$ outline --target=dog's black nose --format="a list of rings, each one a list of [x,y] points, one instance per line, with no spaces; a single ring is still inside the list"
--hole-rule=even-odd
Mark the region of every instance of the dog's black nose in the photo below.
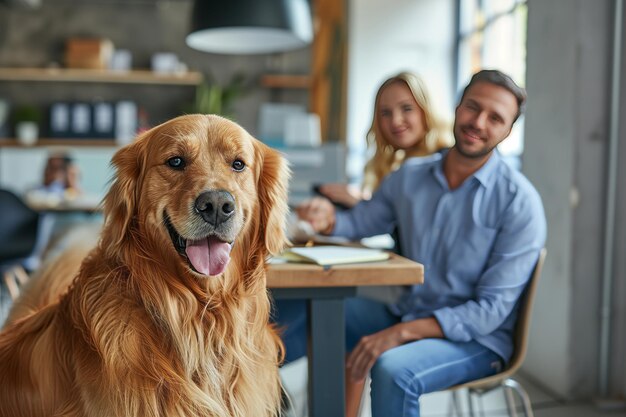
[[[194,206],[197,211],[207,223],[216,226],[228,220],[235,213],[235,202],[234,198],[229,192],[221,190],[216,190],[212,191],[207,191],[199,195],[196,200]]]

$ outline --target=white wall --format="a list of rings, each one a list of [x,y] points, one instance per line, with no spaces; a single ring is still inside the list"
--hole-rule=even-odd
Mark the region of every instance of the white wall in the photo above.
[[[413,71],[421,75],[428,84],[434,99],[450,116],[453,108],[452,73],[455,25],[454,18],[455,2],[451,0],[349,0],[348,7],[349,22],[348,79],[347,144],[351,151],[361,151],[365,149],[365,136],[371,124],[374,98],[379,85],[388,77],[403,70]],[[351,157],[348,162],[349,178],[360,175],[363,161]]]

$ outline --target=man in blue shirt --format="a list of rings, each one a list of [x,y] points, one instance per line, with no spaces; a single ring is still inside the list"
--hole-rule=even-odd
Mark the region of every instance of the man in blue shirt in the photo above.
[[[298,216],[310,222],[316,231],[355,239],[390,232],[397,226],[403,255],[425,265],[425,283],[410,289],[393,306],[360,298],[348,300],[346,307],[347,343],[348,347],[347,374],[356,387],[371,372],[372,417],[391,416],[419,416],[419,397],[423,394],[496,373],[511,358],[518,301],[528,281],[546,237],[545,217],[540,197],[528,180],[520,173],[506,164],[494,148],[509,135],[513,124],[522,112],[526,93],[506,75],[498,71],[484,70],[473,76],[456,109],[454,127],[455,145],[450,150],[434,156],[409,160],[397,171],[386,178],[371,199],[343,212],[335,212],[332,204],[322,199],[315,199],[298,208]],[[286,340],[287,354],[291,345]]]

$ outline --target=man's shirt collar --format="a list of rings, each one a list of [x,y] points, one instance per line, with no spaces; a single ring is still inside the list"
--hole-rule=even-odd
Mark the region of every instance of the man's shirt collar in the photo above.
[[[496,177],[495,173],[501,160],[501,157],[497,149],[494,149],[486,163],[469,178],[476,178],[483,187],[488,188],[492,185]],[[449,150],[445,150],[441,152],[441,157],[438,162],[439,163],[434,164],[431,170],[437,182],[444,188],[448,189],[449,185],[444,173],[444,164]]]

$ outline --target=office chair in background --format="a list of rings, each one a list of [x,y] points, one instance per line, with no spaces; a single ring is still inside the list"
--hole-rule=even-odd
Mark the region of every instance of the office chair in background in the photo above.
[[[25,268],[25,263],[31,255],[35,253],[38,246],[41,242],[40,229],[40,214],[30,208],[17,196],[9,191],[0,189],[0,270],[2,277],[0,286],[5,286],[11,299],[5,296],[5,291],[0,291],[0,324],[4,321],[10,305],[19,295],[19,288],[28,281],[29,275]]]

